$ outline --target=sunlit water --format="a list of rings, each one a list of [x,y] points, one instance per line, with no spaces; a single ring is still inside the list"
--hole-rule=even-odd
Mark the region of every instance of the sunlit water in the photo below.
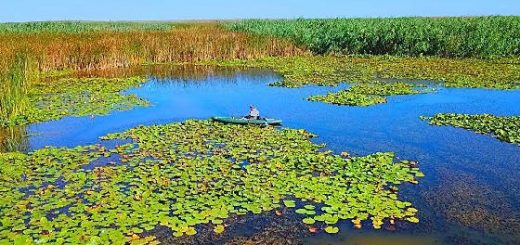
[[[307,96],[343,89],[348,85],[331,88],[314,86],[294,89],[267,86],[267,84],[279,80],[278,76],[267,70],[226,71],[222,74],[212,72],[192,79],[188,76],[158,79],[151,76],[148,82],[142,86],[128,91],[150,101],[152,106],[123,112],[115,112],[107,116],[85,117],[69,117],[61,120],[31,125],[27,128],[28,139],[26,148],[32,150],[47,146],[72,146],[99,143],[100,136],[138,126],[176,122],[188,119],[205,119],[218,115],[245,115],[250,104],[256,105],[264,116],[282,119],[284,127],[303,128],[320,136],[314,141],[327,144],[327,148],[337,152],[347,151],[354,155],[364,155],[379,151],[394,151],[399,158],[418,160],[426,177],[421,179],[419,185],[403,184],[400,193],[401,199],[410,200],[419,210],[420,224],[399,223],[395,231],[385,226],[382,230],[374,231],[367,223],[362,230],[353,230],[350,221],[341,221],[341,234],[331,235],[323,233],[316,235],[302,234],[303,242],[311,244],[481,244],[518,244],[520,229],[520,146],[501,142],[492,137],[453,127],[433,127],[418,118],[422,115],[430,116],[442,112],[471,113],[489,113],[497,115],[520,115],[520,91],[508,91],[477,89],[451,89],[439,87],[436,93],[390,97],[387,104],[364,107],[339,106],[306,101]]]

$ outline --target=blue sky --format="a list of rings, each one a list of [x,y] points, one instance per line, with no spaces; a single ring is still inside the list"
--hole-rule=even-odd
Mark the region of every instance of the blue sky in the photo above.
[[[302,0],[186,0],[182,1],[172,0],[0,0],[0,22],[55,20],[170,20],[193,19],[227,19],[250,18],[285,18],[308,17],[377,17],[400,16],[457,16],[480,15],[520,15],[520,0],[318,0],[314,1]]]

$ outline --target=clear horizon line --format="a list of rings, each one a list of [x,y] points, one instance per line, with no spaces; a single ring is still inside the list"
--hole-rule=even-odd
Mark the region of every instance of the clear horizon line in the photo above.
[[[185,19],[170,19],[166,20],[154,19],[106,19],[105,20],[99,19],[57,19],[39,20],[17,21],[0,21],[0,23],[4,24],[13,23],[27,23],[50,22],[155,22],[159,23],[162,22],[166,23],[185,22],[209,22],[230,21],[253,20],[285,20],[308,19],[381,19],[404,18],[455,18],[459,17],[463,18],[476,17],[491,17],[495,16],[508,17],[516,17],[520,15],[500,14],[494,14],[490,15],[460,15],[432,16],[409,15],[393,16],[376,16],[354,17],[294,17],[264,18],[225,18],[213,19],[209,18],[207,19],[203,18]]]

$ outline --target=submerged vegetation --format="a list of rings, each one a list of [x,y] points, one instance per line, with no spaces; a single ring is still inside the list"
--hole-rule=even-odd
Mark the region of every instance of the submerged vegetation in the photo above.
[[[84,116],[103,115],[113,111],[133,109],[136,106],[145,106],[149,103],[132,94],[128,95],[121,94],[120,92],[126,89],[140,85],[146,80],[141,77],[130,77],[128,78],[63,78],[53,82],[41,81],[32,86],[28,92],[28,103],[25,109],[12,117],[4,119],[0,119],[0,126],[12,126],[59,119],[66,116]]]
[[[452,184],[448,185],[443,185],[436,187],[433,191],[426,193],[424,198],[432,205],[439,207],[438,211],[448,218],[451,222],[458,223],[476,230],[498,234],[502,234],[507,233],[516,235],[510,238],[503,237],[492,241],[491,243],[498,244],[514,244],[518,239],[518,231],[520,231],[520,215],[513,204],[508,200],[512,197],[502,191],[495,188],[487,183],[468,173],[463,171],[451,170],[444,169],[440,171],[442,179]],[[480,243],[479,238],[469,238],[474,243]],[[510,168],[504,174],[511,175]]]
[[[174,236],[195,235],[199,225],[211,226],[216,234],[224,232],[228,218],[238,215],[257,214],[274,210],[281,212],[292,210],[302,215],[303,223],[313,227],[324,227],[325,232],[335,233],[340,230],[334,225],[341,220],[352,220],[354,226],[359,228],[363,220],[370,219],[373,227],[377,229],[386,221],[406,220],[415,224],[417,211],[409,202],[398,200],[397,185],[406,182],[417,183],[416,178],[423,176],[413,162],[405,161],[394,162],[393,153],[378,153],[364,157],[346,158],[324,150],[309,140],[313,135],[302,130],[247,126],[227,125],[209,121],[188,121],[158,126],[143,126],[106,136],[105,140],[131,140],[131,142],[110,149],[97,145],[68,148],[44,148],[28,154],[16,153],[0,153],[0,215],[0,242],[15,243],[63,243],[144,243],[153,241],[155,237],[143,235],[159,226],[169,228]]]
[[[308,100],[313,101],[319,101],[327,103],[342,105],[363,106],[367,106],[375,104],[384,103],[387,101],[385,96],[398,95],[407,95],[420,93],[420,91],[414,89],[412,84],[400,82],[389,82],[387,83],[377,82],[372,83],[356,84],[349,88],[335,93],[329,93],[326,95],[317,95],[309,97]]]
[[[432,117],[423,117],[423,119],[428,120],[431,125],[441,126],[444,125],[450,125],[456,127],[464,128],[481,134],[491,134],[500,140],[520,145],[520,116],[496,116],[488,114],[479,114],[475,115],[450,113],[441,113],[435,115]]]
[[[307,47],[316,54],[351,54],[388,55],[462,57],[511,57],[520,55],[520,16],[492,16],[490,17],[455,17],[435,18],[417,17],[395,18],[323,19],[271,20],[247,20],[226,24],[229,29],[236,31],[244,31],[260,35],[287,38],[293,40],[298,44]]]

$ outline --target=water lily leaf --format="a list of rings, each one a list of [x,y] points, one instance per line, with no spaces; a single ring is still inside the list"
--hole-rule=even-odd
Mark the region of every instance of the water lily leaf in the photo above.
[[[308,217],[309,218],[304,218],[303,221],[303,223],[310,225],[314,224],[315,222],[316,221],[312,218]]]
[[[219,234],[223,232],[224,232],[225,228],[223,225],[217,225],[216,227],[215,225],[214,232],[218,234]]]
[[[283,200],[284,205],[289,208],[294,208],[296,205],[294,200]]]
[[[332,226],[328,226],[324,229],[325,231],[326,232],[330,234],[335,234],[339,232],[339,228],[337,227]]]

